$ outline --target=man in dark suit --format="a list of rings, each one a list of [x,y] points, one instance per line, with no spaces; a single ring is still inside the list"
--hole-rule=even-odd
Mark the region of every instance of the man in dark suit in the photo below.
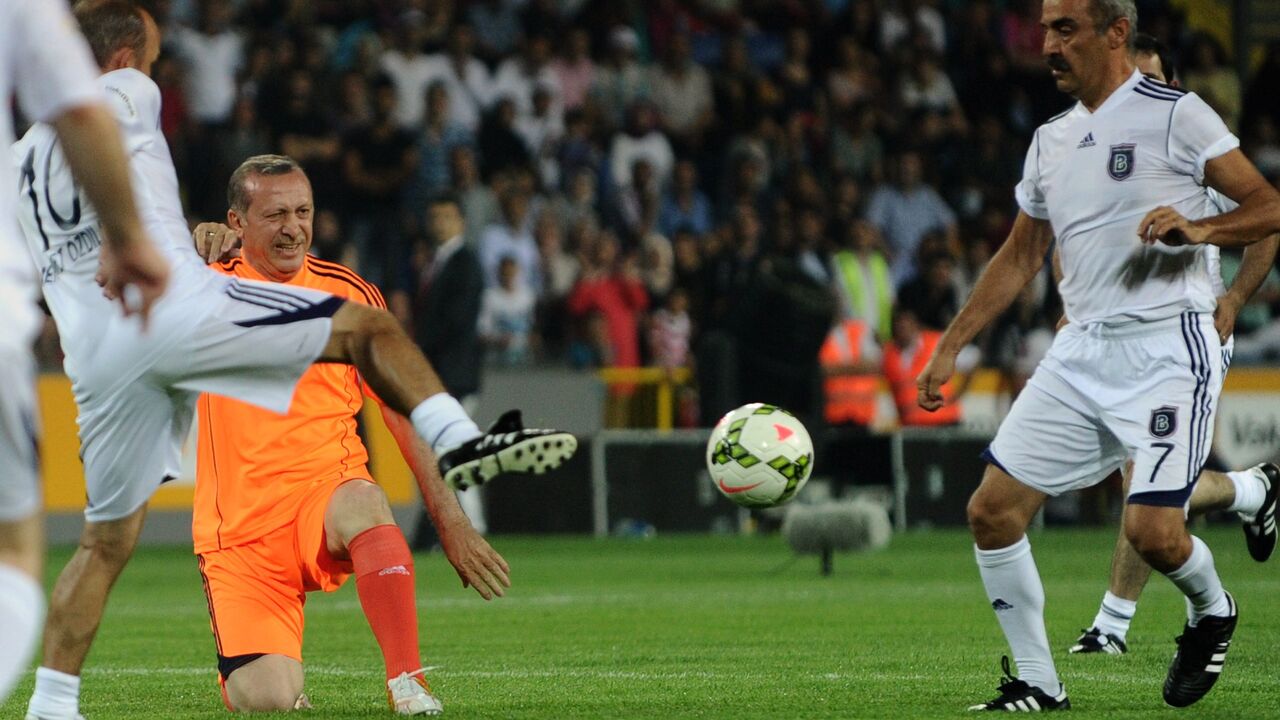
[[[483,357],[477,326],[484,286],[483,271],[476,252],[464,243],[465,222],[458,199],[450,194],[441,194],[428,201],[427,228],[433,249],[431,260],[422,270],[414,303],[414,335],[424,354],[435,368],[445,387],[471,413],[475,412],[480,386]],[[459,495],[460,504],[478,531],[485,533],[486,525],[482,499],[477,487]],[[415,547],[431,546],[435,538],[423,536],[432,531],[430,522],[420,522]]]

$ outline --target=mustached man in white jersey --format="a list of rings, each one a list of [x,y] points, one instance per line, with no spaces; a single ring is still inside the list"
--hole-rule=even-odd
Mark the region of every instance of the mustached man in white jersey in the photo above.
[[[1012,230],[918,378],[919,404],[929,411],[942,405],[941,385],[953,375],[956,355],[1040,271],[1056,235],[1064,271],[1061,291],[1069,321],[1016,401],[988,450],[988,467],[967,508],[982,580],[1018,667],[1019,679],[1007,667],[997,697],[972,709],[1037,711],[1067,708],[1071,704],[1055,668],[1044,625],[1044,592],[1025,531],[1047,497],[1093,485],[1131,458],[1135,466],[1124,517],[1125,537],[1146,562],[1169,578],[1188,599],[1188,619],[1164,684],[1164,700],[1175,707],[1192,704],[1209,691],[1221,672],[1238,614],[1234,600],[1222,587],[1209,548],[1185,529],[1186,506],[1210,445],[1221,372],[1221,343],[1212,323],[1215,295],[1203,243],[1245,245],[1280,231],[1280,197],[1238,149],[1238,141],[1202,99],[1145,78],[1135,69],[1131,52],[1138,16],[1131,0],[1046,0],[1043,5],[1044,53],[1058,88],[1079,102],[1035,131],[1016,193],[1020,209]],[[1215,215],[1206,185],[1240,204],[1234,211]]]
[[[130,191],[128,169],[118,129],[93,80],[95,74],[92,59],[63,0],[0,0],[0,97],[6,100],[5,110],[0,111],[0,142],[6,148],[13,140],[12,117],[6,103],[15,90],[19,107],[26,117],[46,122],[66,148],[64,159],[79,180],[86,198],[107,209],[101,216],[106,251],[113,252],[103,277],[117,294],[127,291],[138,303],[133,309],[145,313],[166,285],[167,267],[146,237]],[[14,218],[20,198],[13,173],[0,173],[0,389],[0,538],[0,704],[30,661],[45,605],[39,581],[43,562],[43,533],[36,451],[36,420],[31,342],[41,316],[35,304],[36,276]]]
[[[94,281],[101,256],[102,212],[81,194],[66,167],[65,152],[51,127],[37,123],[12,150],[22,181],[21,226],[59,331],[77,405],[88,499],[79,547],[59,577],[50,599],[42,659],[27,717],[36,720],[71,720],[79,717],[79,675],[102,616],[108,592],[131,555],[143,523],[146,502],[161,482],[178,474],[180,447],[188,432],[199,392],[212,392],[285,413],[299,378],[313,362],[349,362],[387,405],[410,419],[418,435],[435,451],[443,479],[457,490],[481,483],[503,472],[540,473],[559,465],[577,449],[572,434],[522,428],[517,413],[509,413],[487,434],[482,435],[390,313],[305,288],[233,278],[209,270],[190,244],[169,149],[159,127],[160,93],[146,72],[160,50],[159,30],[148,12],[121,0],[78,3],[74,11],[102,72],[97,83],[122,130],[140,216],[170,267],[170,287],[152,308],[148,327],[116,311]],[[302,245],[280,252],[306,252]]]
[[[1280,492],[1280,468],[1269,461],[1244,471],[1230,472],[1202,471],[1189,501],[1188,514],[1194,516],[1214,511],[1235,512],[1240,516],[1247,548],[1254,561],[1266,562],[1276,548],[1277,534],[1276,517],[1277,497]],[[1151,567],[1133,550],[1122,530],[1112,557],[1109,586],[1093,623],[1068,650],[1072,653],[1119,655],[1128,652],[1127,635],[1140,596],[1151,573]],[[1214,312],[1215,329],[1223,345],[1223,376],[1227,372],[1233,344],[1232,334],[1238,312],[1260,287],[1275,261],[1280,235],[1273,236],[1245,248],[1240,268],[1229,289],[1223,283],[1215,245],[1205,247],[1218,302]],[[1144,76],[1174,88],[1178,87],[1170,52],[1164,44],[1150,35],[1138,33],[1135,49],[1135,65]],[[1217,213],[1233,210],[1236,204],[1215,191],[1209,191]],[[1131,469],[1126,467],[1122,484],[1127,491],[1131,478]]]

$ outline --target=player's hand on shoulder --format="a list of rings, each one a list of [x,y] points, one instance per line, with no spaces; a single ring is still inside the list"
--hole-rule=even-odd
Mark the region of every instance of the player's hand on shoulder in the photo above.
[[[136,314],[142,318],[145,327],[153,304],[161,297],[167,287],[169,272],[168,262],[152,242],[144,234],[135,239],[103,243],[100,252],[99,268],[96,278],[107,298],[121,303],[126,316]]]
[[[944,397],[942,393],[942,387],[955,373],[956,355],[943,352],[935,352],[924,369],[917,378],[917,385],[918,393],[917,402],[920,407],[930,412],[940,409],[944,403]]]
[[[486,600],[504,596],[506,588],[510,587],[508,564],[472,526],[463,515],[459,520],[437,529],[443,551],[459,576],[464,587],[471,587]]]
[[[193,232],[193,239],[197,253],[209,264],[224,262],[241,255],[242,238],[239,232],[221,223],[211,222],[199,223]]]
[[[1203,244],[1208,242],[1210,230],[1189,220],[1175,210],[1167,206],[1160,206],[1149,212],[1141,221],[1138,228],[1138,235],[1143,243],[1150,245],[1160,242],[1173,246]]]

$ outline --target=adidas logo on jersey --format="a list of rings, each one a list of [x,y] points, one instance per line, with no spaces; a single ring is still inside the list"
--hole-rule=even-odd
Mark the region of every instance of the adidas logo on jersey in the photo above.
[[[1081,140],[1076,149],[1080,149],[1090,147],[1092,147],[1096,144],[1091,131],[1085,137]]]

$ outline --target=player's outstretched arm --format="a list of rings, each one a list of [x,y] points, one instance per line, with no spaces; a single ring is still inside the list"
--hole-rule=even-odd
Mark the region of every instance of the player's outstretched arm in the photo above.
[[[928,364],[917,379],[919,406],[931,412],[943,405],[941,388],[954,373],[957,354],[986,326],[1010,306],[1018,294],[1043,266],[1046,254],[1053,239],[1052,227],[1048,221],[1034,218],[1020,210],[1008,238],[992,259],[978,280],[970,297],[945,332]]]
[[[510,585],[508,563],[474,528],[461,508],[453,491],[445,485],[439,474],[436,459],[425,443],[417,436],[408,420],[386,406],[382,406],[382,416],[415,476],[429,515],[437,531],[443,551],[462,581],[464,587],[471,586],[486,600],[503,596]]]
[[[1144,243],[1164,242],[1169,245],[1213,244],[1225,247],[1245,247],[1280,232],[1280,192],[1271,186],[1238,148],[1205,162],[1204,183],[1240,205],[1232,211],[1192,222],[1171,208],[1162,205],[1148,213],[1138,226],[1138,234]]]
[[[1244,251],[1240,268],[1226,294],[1219,298],[1214,314],[1215,328],[1224,343],[1233,332],[1236,318],[1240,310],[1253,296],[1261,286],[1274,264],[1280,243],[1280,234],[1274,234],[1260,242],[1247,246]]]
[[[104,107],[92,104],[72,107],[51,121],[76,179],[98,212],[104,232],[100,278],[109,297],[120,299],[127,313],[138,312],[145,319],[151,306],[164,292],[168,277],[168,265],[145,232],[137,211],[130,182],[127,160],[115,119]]]

